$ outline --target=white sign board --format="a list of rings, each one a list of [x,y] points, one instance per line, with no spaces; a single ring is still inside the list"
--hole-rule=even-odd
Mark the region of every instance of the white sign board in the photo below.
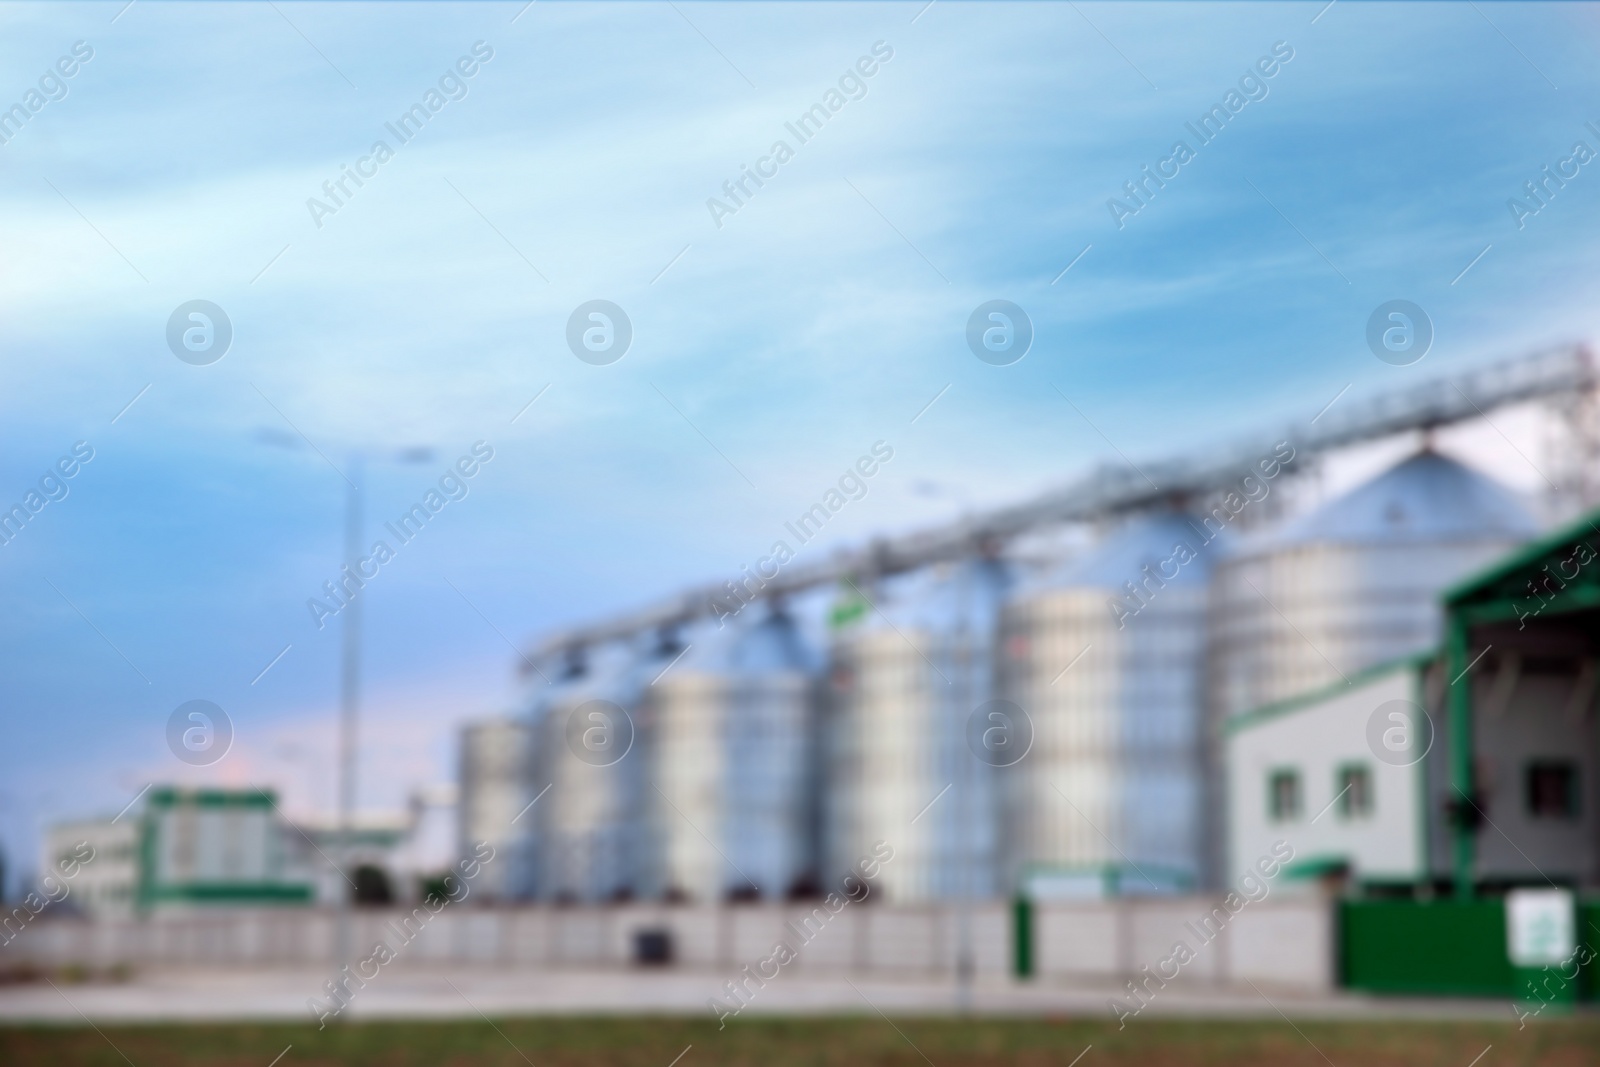
[[[1506,899],[1506,922],[1508,955],[1513,965],[1520,967],[1542,967],[1564,964],[1575,952],[1575,910],[1573,893],[1564,889],[1518,889],[1510,892]]]

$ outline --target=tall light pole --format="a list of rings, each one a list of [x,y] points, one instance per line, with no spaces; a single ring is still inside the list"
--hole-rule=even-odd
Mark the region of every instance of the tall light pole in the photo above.
[[[966,1014],[971,1012],[975,966],[972,931],[972,886],[975,856],[973,837],[975,799],[972,788],[972,764],[977,758],[975,753],[958,748],[962,801],[957,814],[961,857],[958,893],[958,944],[956,964],[956,1005],[959,1012]],[[974,569],[977,560],[968,559],[961,562],[959,619],[957,634],[959,693],[957,728],[961,730],[964,748],[967,738],[965,714],[972,713],[972,643],[975,631],[972,625]]]
[[[352,961],[351,913],[357,888],[350,880],[353,876],[354,843],[352,833],[357,787],[358,755],[360,642],[362,598],[359,589],[349,592],[349,602],[342,612],[340,684],[339,771],[338,820],[341,867],[345,873],[345,885],[340,887],[336,927],[336,964],[342,966]],[[360,453],[351,456],[345,508],[344,553],[346,571],[360,576],[359,567],[363,504],[362,482],[364,465]]]
[[[339,967],[352,962],[351,914],[355,896],[352,867],[355,853],[353,827],[358,785],[362,589],[346,589],[347,601],[342,611],[340,678],[340,716],[338,750],[337,849],[341,879],[346,885],[336,888],[335,962]],[[362,577],[359,567],[364,509],[364,471],[367,452],[353,451],[348,462],[349,473],[339,472],[347,484],[344,514],[343,558],[349,573]],[[435,456],[431,447],[415,446],[378,454],[397,463],[426,463]],[[263,442],[297,450],[304,439],[265,430],[257,435]]]
[[[351,591],[344,611],[341,636],[338,823],[340,864],[345,873],[336,916],[336,964],[342,966],[353,962],[351,920],[356,888],[353,878],[355,848],[354,823],[358,783],[362,588]],[[359,578],[364,578],[359,569],[363,522],[365,453],[352,452],[348,465],[344,541],[345,567]],[[433,449],[421,445],[392,452],[385,457],[396,463],[424,463],[433,459]]]

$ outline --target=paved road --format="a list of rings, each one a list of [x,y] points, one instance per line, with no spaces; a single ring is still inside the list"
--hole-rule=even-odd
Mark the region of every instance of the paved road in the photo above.
[[[404,967],[396,963],[355,993],[346,1016],[353,1018],[446,1018],[541,1014],[712,1014],[707,1004],[729,976],[711,972],[614,970],[542,971],[478,967]],[[245,971],[185,968],[147,971],[122,984],[41,982],[0,986],[0,1021],[189,1021],[234,1019],[312,1019],[307,999],[320,994],[329,972],[306,969]],[[1317,997],[1264,987],[1220,989],[1197,984],[1184,988],[1176,983],[1161,991],[1138,1018],[1189,1016],[1241,1018],[1423,1018],[1512,1020],[1512,1007],[1503,1000],[1379,1000],[1343,994]],[[782,974],[755,993],[744,1014],[836,1014],[939,1015],[955,1010],[955,991],[948,980]],[[973,1010],[984,1015],[1111,1017],[1107,1001],[1119,991],[1112,986],[1066,985],[988,980],[973,990]]]

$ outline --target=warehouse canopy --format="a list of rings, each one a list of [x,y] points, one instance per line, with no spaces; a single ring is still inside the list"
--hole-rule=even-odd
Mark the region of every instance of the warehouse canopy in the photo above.
[[[1496,621],[1514,621],[1524,628],[1532,619],[1600,606],[1600,508],[1511,554],[1445,592],[1446,611],[1467,624]]]
[[[1444,593],[1449,762],[1449,820],[1452,826],[1454,879],[1458,896],[1471,897],[1476,883],[1527,875],[1548,882],[1553,871],[1584,882],[1600,849],[1592,800],[1585,800],[1600,769],[1593,707],[1600,685],[1600,510],[1596,510],[1512,553]]]

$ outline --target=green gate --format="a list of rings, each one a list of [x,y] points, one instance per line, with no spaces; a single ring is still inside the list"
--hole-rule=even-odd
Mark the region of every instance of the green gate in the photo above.
[[[1515,997],[1524,992],[1528,975],[1520,982],[1507,956],[1504,901],[1498,899],[1456,900],[1448,898],[1425,902],[1406,900],[1351,900],[1340,903],[1341,980],[1344,987],[1375,993]],[[1581,901],[1577,909],[1577,941],[1582,959],[1586,947],[1589,961],[1579,972],[1577,996],[1593,1000],[1600,989],[1600,901]]]

